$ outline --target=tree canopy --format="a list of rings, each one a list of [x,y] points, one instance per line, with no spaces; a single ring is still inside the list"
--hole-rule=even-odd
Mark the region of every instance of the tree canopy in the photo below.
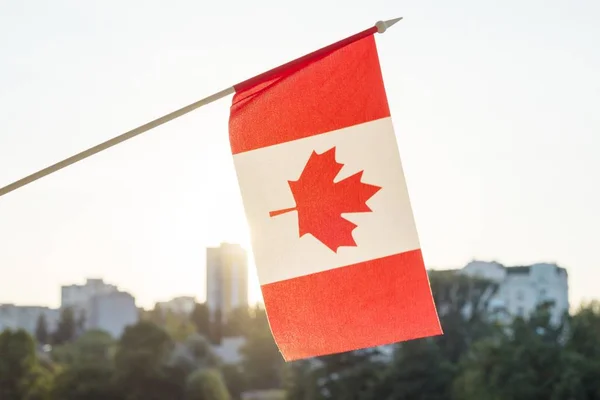
[[[285,363],[273,339],[264,309],[260,307],[233,312],[219,329],[223,337],[232,336],[244,338],[237,363],[225,362],[217,356],[217,346],[209,335],[216,331],[209,323],[206,304],[199,304],[190,315],[168,314],[160,310],[149,313],[139,322],[126,328],[121,337],[114,338],[104,331],[92,330],[76,333],[74,315],[65,309],[55,333],[47,332],[54,341],[50,352],[44,345],[41,317],[35,333],[37,341],[25,331],[6,330],[0,333],[0,400],[7,400],[197,400],[241,400],[244,393],[261,392],[264,398],[295,400],[406,400],[410,399],[449,400],[600,400],[600,302],[589,303],[557,322],[551,318],[553,305],[545,302],[526,318],[500,318],[490,307],[490,298],[497,288],[492,282],[445,272],[431,274],[432,289],[437,305],[444,334],[440,336]]]

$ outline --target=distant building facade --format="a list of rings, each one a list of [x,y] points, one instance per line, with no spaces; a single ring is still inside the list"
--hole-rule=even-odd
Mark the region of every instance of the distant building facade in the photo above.
[[[161,302],[157,302],[156,305],[159,308],[164,311],[170,311],[179,314],[183,314],[190,315],[194,309],[197,302],[196,298],[192,296],[181,296],[172,299],[168,301]]]
[[[95,295],[91,298],[87,308],[88,316],[86,322],[86,329],[99,329],[105,331],[115,338],[120,337],[127,326],[132,325],[138,322],[139,316],[134,297],[128,293],[118,291]]]
[[[86,309],[88,304],[93,296],[110,293],[118,291],[117,287],[111,284],[107,284],[101,279],[86,279],[85,284],[81,285],[74,284],[70,285],[61,286],[61,308],[65,308],[69,307],[76,311],[81,311]]]
[[[49,308],[40,306],[20,306],[12,304],[0,304],[0,332],[7,329],[11,329],[15,330],[19,329],[23,329],[32,335],[35,335],[38,320],[42,314],[44,315],[46,322],[46,327],[48,332],[51,332],[55,330],[59,319],[59,310]]]
[[[134,297],[128,293],[120,291],[115,285],[105,283],[102,279],[86,279],[85,284],[81,285],[74,284],[61,287],[61,309],[69,307],[75,312],[76,317],[83,315],[84,319],[84,330],[97,329],[106,331],[115,337],[119,337],[127,325],[134,325],[139,319],[139,312],[136,306]]]
[[[238,244],[223,243],[218,247],[213,247],[207,248],[206,256],[207,284],[207,303],[212,316],[219,310],[224,320],[233,309],[241,307],[248,307],[248,265],[247,252]]]
[[[119,337],[127,326],[137,323],[139,319],[139,311],[135,303],[135,298],[128,293],[121,291],[114,285],[104,283],[102,279],[87,279],[84,285],[69,285],[61,287],[61,305],[60,309],[38,306],[21,306],[10,304],[0,304],[0,332],[6,329],[23,329],[32,335],[35,335],[38,320],[42,314],[45,316],[47,332],[55,332],[60,319],[61,309],[70,308],[74,311],[76,320],[83,315],[83,330],[98,329],[103,330],[115,337]]]
[[[552,314],[553,323],[559,322],[563,314],[569,311],[568,286],[568,273],[565,269],[555,264],[541,263],[525,266],[507,267],[495,262],[473,261],[457,272],[471,276],[476,276],[488,279],[495,282],[499,285],[497,292],[490,302],[490,306],[497,312],[504,313],[510,317],[519,316],[526,317],[541,303],[551,300],[554,304]]]

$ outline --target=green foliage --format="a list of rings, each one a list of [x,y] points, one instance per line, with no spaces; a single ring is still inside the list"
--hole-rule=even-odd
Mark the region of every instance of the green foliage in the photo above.
[[[223,317],[222,312],[220,308],[215,310],[215,311],[210,322],[210,329],[209,338],[212,344],[216,344],[217,345],[221,343],[223,338]]]
[[[187,337],[183,343],[177,343],[171,353],[168,365],[176,370],[180,371],[185,375],[189,375],[192,371],[205,368],[211,368],[215,367],[219,364],[219,360],[213,352],[209,342],[206,338],[196,333]]]
[[[49,335],[47,323],[45,315],[43,313],[39,315],[36,323],[35,334],[36,339],[40,344],[44,345],[49,343],[50,335]]]
[[[590,303],[583,305],[571,319],[569,329],[569,338],[565,347],[572,353],[572,363],[578,365],[577,372],[577,376],[584,388],[585,399],[600,399],[600,301],[594,301]]]
[[[564,325],[555,326],[551,323],[550,310],[547,305],[543,305],[528,319],[517,318],[501,336],[483,340],[475,344],[463,362],[462,371],[455,384],[455,397],[467,400],[485,398],[501,400],[508,399],[520,400],[582,398],[583,388],[577,378],[580,361],[576,355],[565,349],[560,340],[564,333]]]
[[[52,352],[52,358],[55,362],[66,365],[70,365],[82,363],[100,364],[102,365],[111,364],[115,345],[114,339],[106,332],[98,330],[91,330],[86,332],[73,342],[53,347]]]
[[[52,351],[52,356],[55,361],[62,364],[66,367],[56,377],[52,393],[54,398],[59,399],[72,400],[118,398],[119,392],[112,386],[112,377],[114,373],[112,358],[112,349],[115,344],[113,339],[108,333],[97,330],[92,330],[83,334],[73,343],[69,343],[56,347]]]
[[[319,376],[321,371],[314,364],[313,360],[299,360],[286,364],[285,368],[284,383],[283,385],[286,393],[286,400],[316,400],[325,398],[320,394]]]
[[[53,400],[51,393],[53,385],[54,376],[50,370],[44,368],[38,364],[28,373],[23,382],[23,385],[25,389],[23,395],[23,400]]]
[[[221,375],[218,370],[210,369],[199,369],[189,375],[186,381],[185,396],[185,400],[229,400],[230,396]]]
[[[208,338],[210,335],[210,315],[208,305],[205,303],[196,303],[194,309],[191,314],[189,318],[192,323],[195,327],[197,333],[203,336]]]
[[[99,365],[108,365],[112,363],[112,355],[116,344],[113,338],[106,332],[99,330],[91,330],[86,332],[78,338],[74,345],[76,352],[76,361],[80,363],[87,363]]]
[[[143,312],[142,315],[142,320],[151,322],[157,325],[158,326],[164,326],[165,324],[165,318],[163,310],[157,305],[152,309],[153,310]]]
[[[75,338],[77,329],[75,317],[73,309],[69,307],[65,307],[61,312],[61,313],[57,328],[53,335],[53,345],[60,345],[65,343],[70,342]]]
[[[82,334],[85,332],[86,316],[84,311],[81,311],[76,320],[75,327],[75,335],[77,336]]]
[[[236,308],[228,315],[223,327],[223,336],[228,337],[241,336],[245,336],[248,332],[249,325],[252,323],[252,318],[250,310],[247,308]]]
[[[455,366],[445,357],[435,339],[426,339],[406,342],[396,346],[391,365],[383,370],[382,377],[371,398],[385,400],[407,400],[411,399],[436,400],[446,400],[451,388],[455,372]]]
[[[517,318],[501,326],[488,311],[490,294],[496,289],[490,282],[444,273],[433,273],[432,285],[444,331],[443,336],[414,340],[387,347],[366,349],[285,363],[273,340],[264,309],[260,308],[232,314],[223,329],[244,336],[247,342],[241,349],[242,360],[238,365],[222,364],[205,335],[172,328],[178,326],[164,314],[162,327],[153,323],[147,315],[138,324],[128,327],[118,341],[103,331],[89,331],[66,340],[71,318],[67,312],[63,313],[58,336],[63,338],[62,343],[53,346],[50,354],[36,349],[36,342],[24,331],[6,330],[0,334],[0,400],[196,400],[242,399],[242,392],[283,389],[287,400],[406,400],[410,399],[453,400],[489,399],[494,400],[600,400],[600,303],[593,302],[582,307],[572,316],[566,315],[560,324],[552,320],[552,304],[543,304],[527,319]],[[196,332],[198,327],[190,315],[188,322]],[[280,395],[276,391],[269,394],[275,398]],[[203,312],[199,306],[197,317]]]
[[[194,333],[196,333],[196,329],[195,325],[191,322],[188,316],[176,313],[168,309],[164,314],[164,327],[171,338],[176,341],[180,341],[185,340],[189,336]]]
[[[246,390],[248,386],[246,378],[241,366],[233,364],[223,364],[220,368],[221,373],[228,389],[233,400],[238,400],[241,398],[241,394]]]
[[[277,388],[281,387],[283,379],[282,373],[284,362],[283,358],[272,336],[265,311],[261,309],[256,309],[248,325],[245,343],[240,350],[242,357],[242,367],[247,380],[248,388],[256,390],[265,389]]]
[[[107,365],[86,363],[87,364],[78,364],[66,369],[57,376],[55,380],[52,395],[53,399],[70,400],[106,400],[104,399],[118,400],[124,398],[121,394],[113,385],[112,379],[114,371],[112,367]]]
[[[36,356],[35,343],[32,337],[26,332],[22,330],[15,331],[9,330],[5,330],[0,335],[0,399],[5,400],[44,400],[48,399],[51,379],[50,372],[41,367]]]
[[[372,395],[381,382],[382,374],[382,370],[387,367],[379,349],[375,348],[367,349],[342,353],[319,357],[320,366],[316,372],[316,376],[322,398],[331,399],[366,400],[372,398]]]
[[[115,384],[120,393],[126,394],[125,400],[157,400],[169,398],[174,399],[180,398],[182,394],[185,376],[175,368],[169,367],[167,363],[174,347],[174,343],[165,330],[148,321],[143,321],[126,329],[119,343],[115,357]]]
[[[430,278],[432,292],[439,314],[440,321],[445,334],[435,339],[440,350],[451,363],[456,363],[467,352],[471,345],[481,339],[495,335],[499,330],[489,312],[491,298],[498,290],[498,285],[485,279],[474,278],[459,274],[452,271],[431,271]]]

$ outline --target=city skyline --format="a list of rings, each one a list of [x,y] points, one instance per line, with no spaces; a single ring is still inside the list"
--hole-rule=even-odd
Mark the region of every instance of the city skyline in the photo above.
[[[600,218],[600,192],[593,183],[600,181],[600,122],[596,108],[600,101],[600,55],[595,38],[600,37],[600,2],[508,1],[496,4],[467,0],[449,4],[429,0],[402,4],[389,0],[345,1],[343,10],[332,3],[310,1],[286,4],[272,0],[210,4],[184,0],[171,7],[157,2],[75,2],[59,0],[50,3],[6,2],[0,8],[0,186],[217,91],[387,19],[402,16],[403,20],[376,41],[425,264],[437,268],[452,268],[474,259],[495,260],[510,266],[552,261],[568,268],[572,303],[598,296],[597,282],[600,278],[596,239]],[[141,305],[180,294],[205,293],[205,248],[225,241],[241,244],[249,250],[251,242],[232,161],[228,135],[229,97],[0,198],[0,303],[58,304],[57,285],[99,275],[135,294]],[[250,250],[249,278],[257,282]],[[250,293],[259,294],[255,283]]]
[[[87,285],[91,281],[100,281],[104,285],[110,287],[114,290],[132,295],[136,302],[137,307],[150,310],[157,306],[163,306],[176,300],[187,301],[192,298],[199,303],[209,303],[209,298],[206,285],[204,296],[193,293],[174,293],[163,298],[156,298],[147,303],[142,304],[138,302],[136,294],[121,285],[117,282],[112,281],[109,283],[102,277],[95,276],[93,277],[86,277],[81,281],[60,285],[59,289],[76,286]],[[523,265],[507,265],[495,260],[487,260],[473,259],[459,267],[455,266],[454,267],[440,268],[426,266],[428,271],[463,271],[468,274],[472,275],[470,270],[473,266],[477,266],[475,270],[484,271],[483,276],[487,279],[495,279],[495,269],[499,267],[508,269],[506,270],[529,268],[532,266],[555,266],[560,269],[566,271],[567,281],[569,285],[569,267],[552,262],[539,262]],[[0,302],[0,305],[13,305],[21,307],[44,307],[52,309],[60,309],[61,304],[64,300],[64,296],[59,296],[59,300],[56,305],[46,304]],[[248,305],[252,306],[262,302],[261,296],[257,299],[253,299],[251,293],[251,285],[249,281],[248,286]],[[579,306],[579,302],[573,302],[571,296],[571,291],[568,290],[567,302],[571,303],[569,308],[572,311]],[[222,246],[224,244],[236,246],[238,244],[232,243],[221,243]],[[258,285],[256,289],[260,292]],[[486,267],[490,270],[485,271]],[[56,291],[60,293],[61,289]]]

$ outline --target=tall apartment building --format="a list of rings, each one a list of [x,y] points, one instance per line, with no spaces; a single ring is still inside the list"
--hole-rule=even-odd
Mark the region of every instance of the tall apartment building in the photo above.
[[[218,247],[209,247],[206,252],[207,286],[207,303],[212,316],[219,309],[223,319],[235,308],[248,306],[248,265],[247,252],[238,244],[223,243]]]
[[[517,316],[527,316],[541,303],[547,301],[554,301],[552,319],[554,323],[558,322],[564,313],[569,311],[568,286],[568,275],[565,269],[555,264],[541,263],[525,266],[507,267],[495,262],[473,261],[457,272],[473,276],[478,276],[496,282],[499,286],[498,290],[490,304],[497,311],[504,312],[508,317]]]

